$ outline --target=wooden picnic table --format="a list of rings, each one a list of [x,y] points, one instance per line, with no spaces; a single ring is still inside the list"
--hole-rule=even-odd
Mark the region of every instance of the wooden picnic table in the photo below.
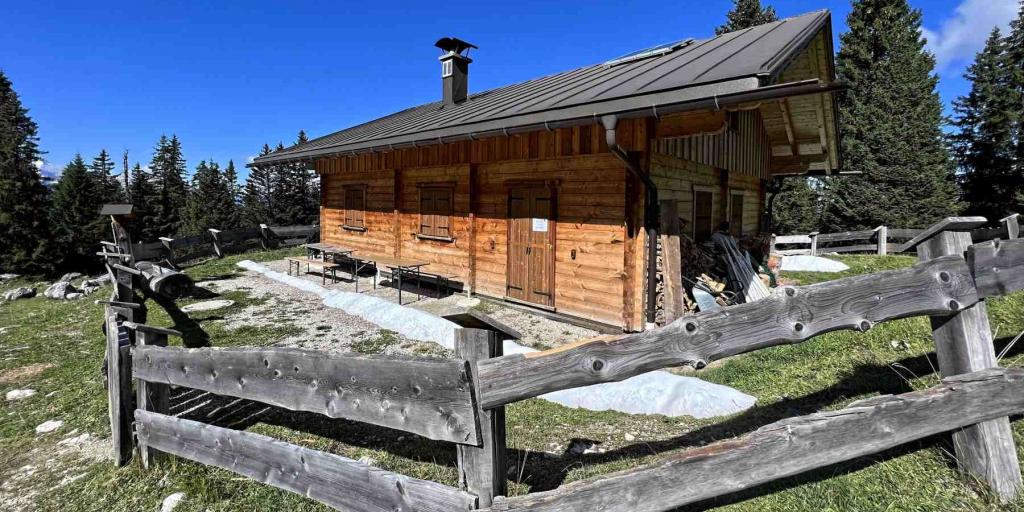
[[[289,263],[288,275],[291,275],[291,270],[293,263],[296,269],[294,274],[298,276],[301,270],[301,264],[304,263],[307,265],[307,274],[310,270],[310,266],[321,266],[322,284],[325,285],[327,272],[330,271],[332,276],[332,283],[337,282],[336,271],[340,266],[336,263],[314,258],[290,257],[285,258]]]
[[[391,269],[393,274],[396,278],[400,305],[402,304],[402,275],[408,273],[416,275],[417,281],[417,298],[422,297],[418,290],[421,286],[421,272],[423,267],[428,266],[429,262],[384,256],[366,255],[357,252],[345,256],[354,261],[353,270],[353,278],[356,284],[356,290],[358,294],[358,271],[371,264],[375,269],[373,285],[375,289],[377,272],[382,267]]]
[[[324,260],[328,255],[337,256],[346,256],[354,252],[355,250],[324,243],[309,243],[301,245],[307,249],[307,254],[309,258],[313,258],[319,256]]]

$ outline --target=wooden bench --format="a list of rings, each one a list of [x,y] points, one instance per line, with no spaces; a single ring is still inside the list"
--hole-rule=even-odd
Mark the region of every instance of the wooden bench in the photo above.
[[[336,271],[341,266],[335,263],[313,258],[291,257],[287,257],[289,264],[288,275],[291,275],[293,264],[295,267],[295,275],[298,276],[301,269],[301,265],[305,262],[309,274],[311,266],[316,266],[321,268],[322,284],[326,285],[326,275],[329,270],[332,277],[332,283],[337,282]]]

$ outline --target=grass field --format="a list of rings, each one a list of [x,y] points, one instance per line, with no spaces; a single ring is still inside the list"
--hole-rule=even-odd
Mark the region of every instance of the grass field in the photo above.
[[[135,463],[124,469],[60,446],[60,440],[86,432],[105,441],[109,433],[100,367],[104,343],[100,328],[103,309],[89,300],[62,302],[38,298],[0,304],[0,391],[33,388],[38,394],[20,401],[0,403],[0,498],[0,509],[126,511],[157,510],[162,499],[173,492],[186,493],[178,511],[234,511],[327,510],[305,498],[248,481],[230,473],[173,458],[146,472]],[[527,400],[507,408],[511,494],[548,490],[568,482],[649,462],[662,454],[739,435],[785,417],[841,407],[857,399],[927,387],[938,382],[928,319],[916,318],[882,324],[865,333],[831,333],[799,345],[778,347],[729,359],[698,373],[701,378],[737,388],[758,398],[758,406],[744,413],[711,421],[571,410],[542,400]],[[958,474],[945,437],[937,437],[864,459],[841,464],[690,509],[732,511],[914,511],[991,510],[1024,511],[1024,502],[999,507],[981,486]],[[271,411],[244,419],[260,409],[251,403],[236,411],[222,403],[211,403],[193,414],[232,415],[251,430],[305,446],[358,458],[368,457],[379,467],[452,485],[456,483],[454,446],[385,429],[309,415]],[[150,304],[149,324],[205,331],[214,346],[270,345],[298,329],[287,321],[271,328],[226,330],[216,321],[234,309],[194,315],[190,326]],[[1024,295],[1018,294],[988,302],[998,350],[1024,329]],[[802,284],[911,265],[913,257],[848,256],[840,258],[852,268],[841,275],[788,273]],[[198,279],[216,279],[236,272],[235,262],[241,259],[268,260],[282,258],[286,250],[234,256],[193,267],[188,272]],[[1003,366],[1024,366],[1023,346],[1016,346],[1000,361]],[[64,427],[50,434],[36,435],[35,426],[52,419],[64,420]],[[260,299],[234,291],[228,295],[239,309]],[[570,453],[569,448],[576,442],[597,445],[591,454]],[[1013,429],[1019,447],[1024,445],[1024,421],[1016,420]]]

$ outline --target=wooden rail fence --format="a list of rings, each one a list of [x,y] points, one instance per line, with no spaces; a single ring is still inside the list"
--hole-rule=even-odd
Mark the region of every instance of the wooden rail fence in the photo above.
[[[265,249],[298,245],[305,242],[309,235],[318,232],[319,225],[273,226],[262,224],[257,227],[247,227],[225,230],[210,228],[203,233],[176,238],[162,237],[157,241],[133,244],[130,250],[136,259],[142,261],[165,260],[175,265],[204,258],[215,257],[219,258],[230,252],[241,252],[257,248]]]
[[[912,241],[926,229],[907,229],[891,228],[883,225],[873,229],[834,233],[822,233],[814,232],[804,235],[776,235],[772,237],[772,252],[783,255],[835,253],[874,253],[880,255],[906,252],[917,246]],[[1000,225],[996,227],[974,229],[971,234],[974,241],[985,241],[995,239],[1017,239],[1020,235],[1019,214],[1012,214],[1000,220]],[[777,246],[787,246],[778,249]]]
[[[457,333],[455,360],[369,357],[280,348],[187,349],[168,346],[167,338],[178,333],[136,321],[139,305],[125,305],[119,287],[107,308],[107,345],[111,419],[118,464],[124,464],[131,454],[133,426],[141,459],[147,468],[161,451],[222,468],[348,511],[519,510],[577,512],[595,510],[661,511],[742,490],[777,479],[878,452],[938,433],[953,432],[956,455],[962,470],[988,484],[1002,500],[1013,500],[1021,491],[1021,475],[1008,417],[1024,410],[1024,369],[998,369],[983,299],[1024,289],[1024,239],[971,244],[971,231],[986,222],[982,217],[953,217],[919,233],[912,239],[921,261],[913,267],[798,287],[785,287],[762,301],[682,317],[665,327],[640,333],[600,337],[537,353],[501,355],[501,340],[517,334],[479,313],[445,316],[463,326]],[[506,498],[505,426],[504,405],[554,391],[622,379],[656,369],[684,364],[699,368],[716,359],[778,345],[799,343],[835,329],[865,331],[881,322],[923,314],[931,317],[942,383],[926,390],[863,400],[842,410],[786,419],[739,438],[679,452],[637,468],[578,481],[549,491]],[[402,430],[457,445],[458,488],[388,472],[348,458],[304,448],[248,432],[222,428],[169,415],[167,405],[168,386],[178,386]],[[133,380],[137,406],[130,407]]]

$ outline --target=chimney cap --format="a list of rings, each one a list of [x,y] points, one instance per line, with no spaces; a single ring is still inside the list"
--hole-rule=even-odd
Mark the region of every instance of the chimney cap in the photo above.
[[[435,46],[446,52],[450,53],[459,54],[471,48],[474,49],[478,49],[478,47],[472,44],[457,38],[451,37],[441,37],[435,44]]]

